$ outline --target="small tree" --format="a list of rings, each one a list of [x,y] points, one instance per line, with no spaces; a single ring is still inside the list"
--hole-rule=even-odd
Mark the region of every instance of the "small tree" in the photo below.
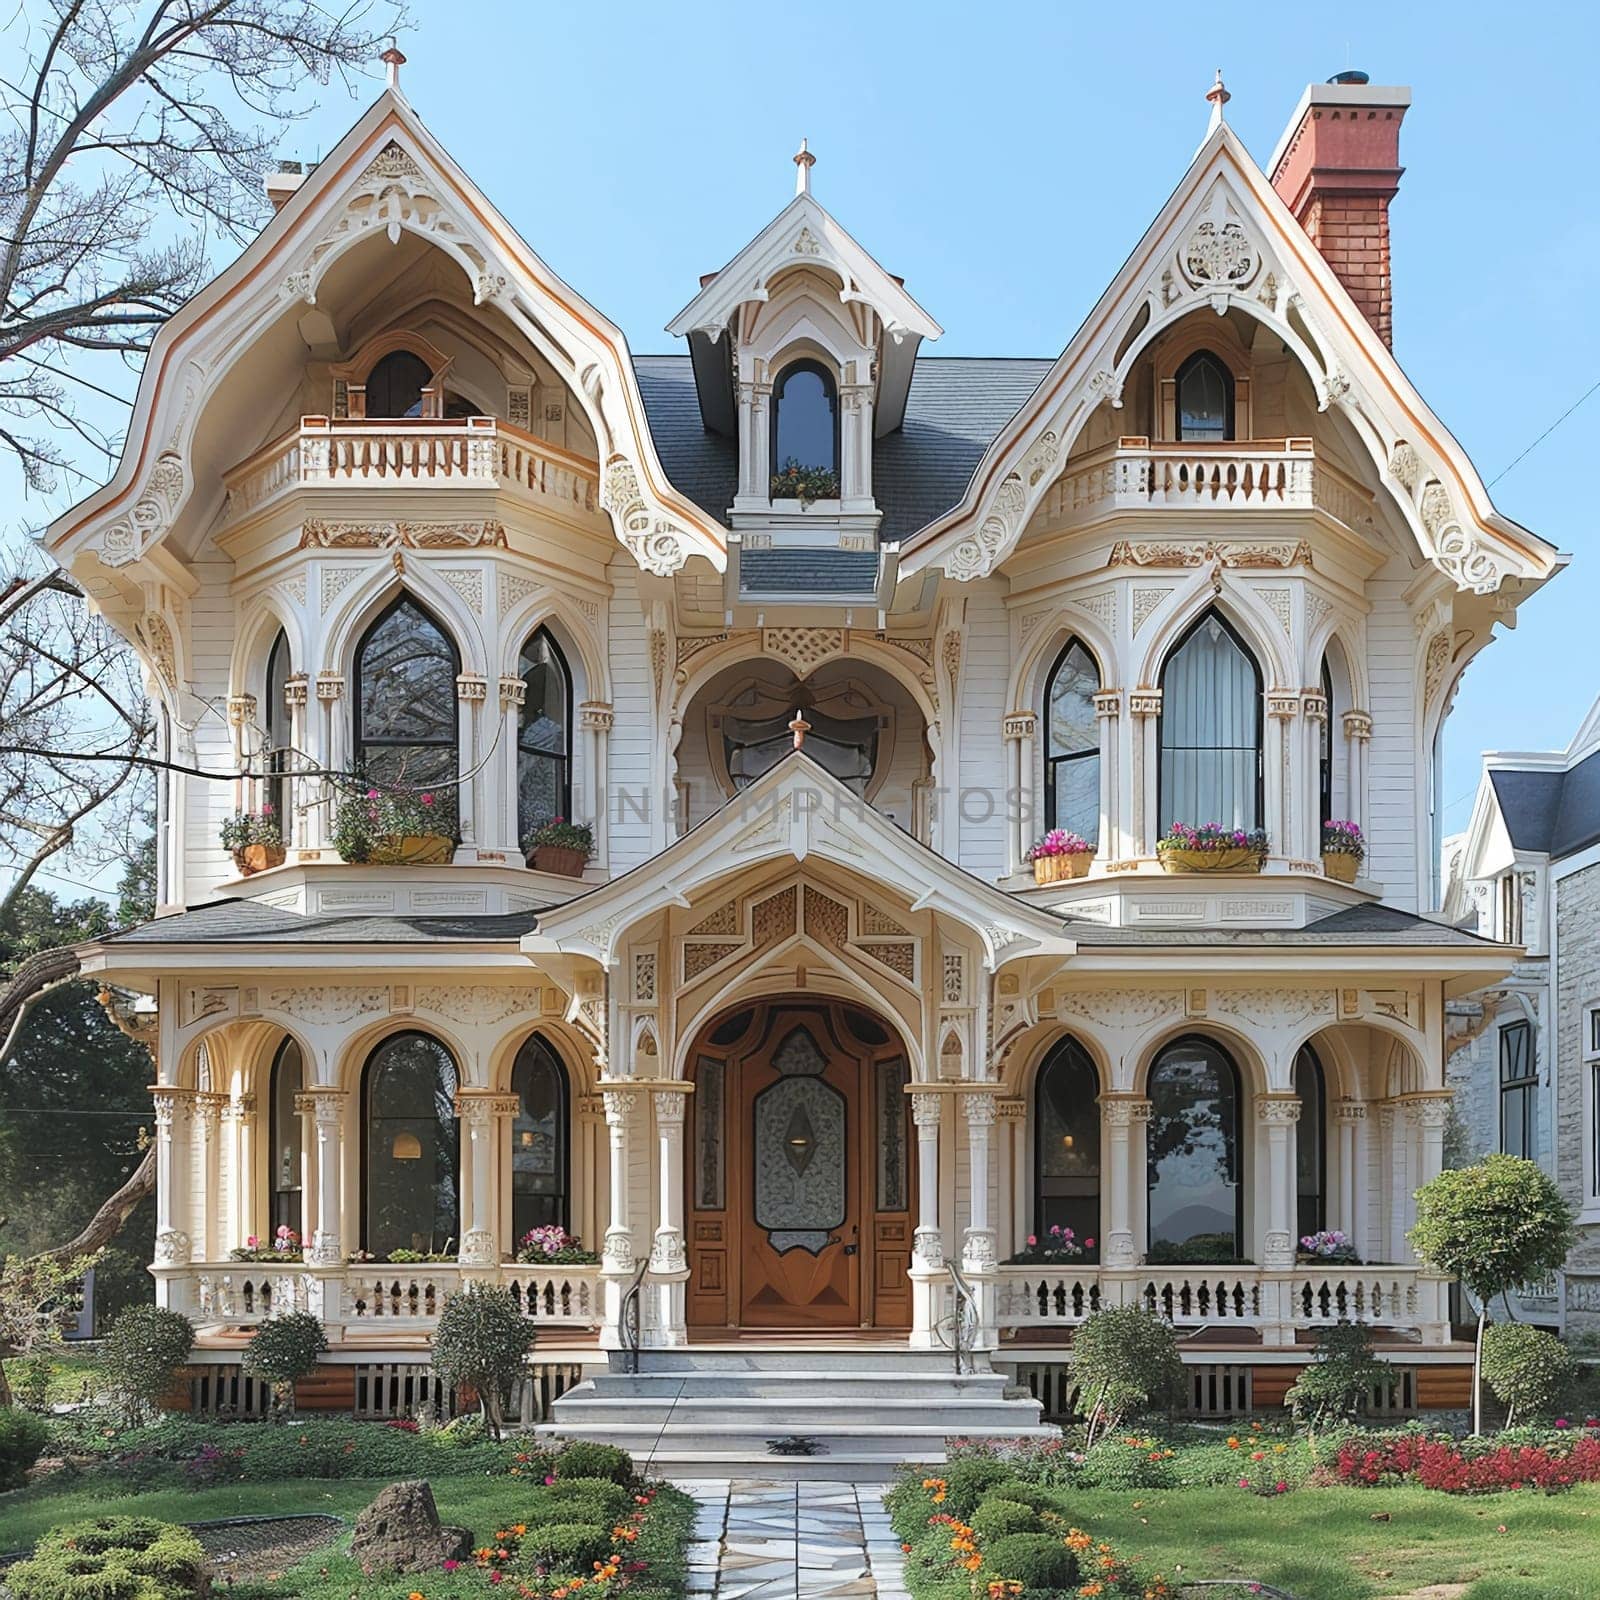
[[[194,1341],[194,1327],[185,1315],[147,1303],[126,1308],[114,1321],[99,1351],[100,1373],[107,1391],[119,1402],[129,1427],[138,1424],[150,1409],[159,1409],[176,1382],[179,1370],[187,1360]]]
[[[1482,1432],[1482,1352],[1489,1302],[1524,1282],[1559,1268],[1575,1241],[1572,1209],[1535,1162],[1496,1153],[1471,1166],[1442,1172],[1417,1192],[1417,1220],[1408,1237],[1417,1253],[1437,1269],[1458,1278],[1479,1302],[1474,1354],[1473,1431]]]
[[[10,1358],[45,1352],[55,1347],[80,1307],[83,1275],[94,1262],[91,1256],[64,1261],[46,1257],[23,1259],[8,1255],[0,1266],[0,1408],[11,1406],[12,1398],[3,1363]]]
[[[308,1312],[294,1312],[267,1320],[258,1327],[244,1353],[242,1364],[244,1372],[269,1382],[279,1413],[293,1412],[295,1382],[314,1373],[320,1357],[328,1348],[325,1332],[319,1319]]]
[[[1376,1390],[1391,1393],[1399,1377],[1391,1363],[1373,1355],[1370,1331],[1365,1325],[1342,1321],[1319,1331],[1315,1358],[1285,1395],[1296,1421],[1311,1429],[1361,1413]]]
[[[1184,1374],[1172,1325],[1140,1306],[1106,1308],[1090,1315],[1078,1328],[1072,1343],[1072,1370],[1079,1389],[1079,1404],[1086,1418],[1086,1447],[1098,1436],[1117,1427],[1126,1415],[1148,1408],[1175,1404],[1181,1395]]]
[[[1483,1380],[1507,1409],[1507,1427],[1521,1415],[1537,1415],[1552,1410],[1574,1375],[1572,1356],[1556,1335],[1523,1323],[1502,1323],[1489,1326],[1483,1334],[1481,1359]]]
[[[536,1339],[535,1326],[523,1316],[509,1290],[475,1282],[446,1302],[433,1339],[433,1368],[445,1385],[468,1385],[477,1392],[484,1420],[493,1438],[500,1438],[503,1427],[505,1393],[522,1372],[523,1361]]]

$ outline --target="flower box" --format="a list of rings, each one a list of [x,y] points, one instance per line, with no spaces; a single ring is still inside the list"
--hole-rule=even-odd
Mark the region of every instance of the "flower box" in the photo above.
[[[285,846],[279,845],[256,843],[239,847],[231,853],[236,869],[241,876],[250,876],[282,865],[286,858]]]
[[[540,871],[575,878],[581,878],[589,854],[581,849],[549,845],[540,845],[533,850],[528,864]]]
[[[586,863],[593,853],[593,832],[589,826],[572,822],[558,816],[550,819],[531,832],[523,841],[525,860],[529,866],[541,871],[574,878],[581,878]]]
[[[1345,883],[1354,883],[1366,853],[1365,836],[1356,821],[1332,819],[1322,823],[1322,859],[1324,875],[1333,880]]]
[[[1093,857],[1089,852],[1036,856],[1032,862],[1036,884],[1045,884],[1060,881],[1080,879],[1086,876]]]
[[[332,841],[343,861],[384,866],[446,864],[453,858],[456,820],[453,795],[368,786],[358,777],[336,807]]]
[[[1324,852],[1322,856],[1323,870],[1326,877],[1344,883],[1354,883],[1360,866],[1360,858],[1352,854],[1342,853]]]
[[[453,858],[454,841],[448,834],[422,833],[380,837],[372,841],[365,859],[370,864],[387,866],[404,865],[433,865],[447,863]]]
[[[1246,848],[1237,848],[1222,850],[1192,850],[1158,846],[1158,859],[1164,871],[1171,873],[1204,873],[1225,872],[1260,873],[1265,858],[1262,853]]]

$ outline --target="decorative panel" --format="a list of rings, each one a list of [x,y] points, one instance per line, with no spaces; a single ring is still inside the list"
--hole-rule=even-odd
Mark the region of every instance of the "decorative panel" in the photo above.
[[[909,1079],[907,1062],[902,1058],[879,1062],[876,1067],[877,1147],[876,1202],[878,1211],[904,1211],[908,1209],[908,1167],[905,1088]]]
[[[818,1255],[846,1217],[846,1107],[843,1095],[820,1078],[827,1064],[813,1037],[799,1028],[781,1044],[771,1063],[781,1078],[755,1096],[753,1111],[755,1221],[767,1231],[771,1247],[780,1254],[797,1247]]]
[[[721,1061],[702,1057],[698,1063],[695,1074],[696,1092],[693,1098],[695,1122],[695,1185],[697,1209],[719,1211],[725,1206],[725,1146],[724,1129],[725,1065]]]

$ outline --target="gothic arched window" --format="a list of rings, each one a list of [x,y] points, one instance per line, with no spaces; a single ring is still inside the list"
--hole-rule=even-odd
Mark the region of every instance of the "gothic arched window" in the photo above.
[[[548,630],[541,627],[528,639],[519,657],[519,674],[526,690],[520,712],[517,755],[519,840],[555,817],[571,818],[572,681],[563,655]]]
[[[1333,684],[1328,659],[1324,656],[1321,671],[1321,688],[1324,699],[1325,713],[1319,732],[1319,823],[1325,825],[1333,817],[1333,742],[1334,708]]]
[[[833,474],[837,484],[839,469],[839,422],[837,388],[833,375],[819,362],[804,359],[785,368],[773,387],[772,450],[772,471],[776,479],[793,464],[802,469]]]
[[[1197,826],[1210,821],[1246,831],[1260,827],[1262,682],[1255,659],[1231,625],[1213,609],[1198,618],[1166,660],[1161,677],[1162,698],[1159,725],[1159,825],[1164,833],[1175,820]]]
[[[1043,1242],[1053,1226],[1070,1229],[1090,1260],[1097,1259],[1100,1230],[1100,1141],[1099,1078],[1093,1062],[1078,1041],[1067,1036],[1054,1046],[1041,1066],[1035,1084],[1035,1177],[1034,1234]]]
[[[1296,1130],[1297,1238],[1316,1233],[1326,1227],[1326,1101],[1325,1080],[1320,1061],[1309,1046],[1302,1046],[1296,1056],[1292,1070],[1292,1088],[1300,1103],[1300,1115]]]
[[[455,1100],[460,1078],[453,1057],[440,1041],[419,1032],[406,1032],[386,1038],[370,1055],[363,1074],[363,1248],[382,1258],[397,1249],[437,1252],[460,1246],[460,1142]]]
[[[1233,438],[1233,378],[1226,365],[1209,351],[1198,351],[1182,364],[1176,373],[1177,436],[1180,441],[1219,442]]]
[[[1237,1068],[1229,1055],[1211,1040],[1190,1036],[1166,1046],[1151,1067],[1147,1092],[1151,1105],[1147,1156],[1149,1261],[1160,1263],[1225,1263],[1239,1261],[1242,1251],[1242,1214],[1240,1088]]]
[[[294,1102],[304,1087],[303,1060],[298,1042],[286,1038],[276,1053],[271,1070],[270,1105],[271,1168],[269,1177],[270,1233],[275,1236],[279,1227],[287,1227],[303,1237],[303,1122]]]
[[[421,416],[423,408],[423,390],[432,380],[432,372],[427,362],[410,350],[400,349],[383,356],[368,373],[365,386],[366,416],[373,418],[397,418]]]
[[[1100,732],[1093,699],[1101,684],[1094,658],[1078,640],[1070,639],[1059,654],[1047,681],[1045,695],[1045,827],[1063,828],[1097,845],[1100,819]]]
[[[291,713],[287,703],[288,681],[292,671],[287,633],[280,629],[269,653],[266,674],[264,723],[266,746],[264,766],[266,774],[265,798],[275,817],[285,844],[290,842],[292,825],[289,785],[292,733]]]
[[[458,751],[457,678],[461,668],[454,645],[442,627],[408,595],[401,595],[371,624],[357,649],[355,663],[355,758],[358,771],[380,785],[419,791],[433,785],[448,791],[440,801],[454,817]]]
[[[513,1241],[520,1241],[531,1228],[553,1225],[570,1226],[568,1122],[568,1084],[564,1067],[546,1041],[534,1034],[521,1046],[512,1069],[511,1086],[519,1104],[511,1126],[512,1214]]]

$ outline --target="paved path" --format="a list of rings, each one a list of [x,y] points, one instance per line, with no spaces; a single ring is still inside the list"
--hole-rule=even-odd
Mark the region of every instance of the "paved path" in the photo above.
[[[909,1600],[902,1579],[901,1552],[882,1502],[882,1486],[821,1481],[773,1482],[756,1479],[682,1481],[681,1488],[695,1496],[699,1507],[690,1557],[688,1594],[708,1600],[844,1600]]]

